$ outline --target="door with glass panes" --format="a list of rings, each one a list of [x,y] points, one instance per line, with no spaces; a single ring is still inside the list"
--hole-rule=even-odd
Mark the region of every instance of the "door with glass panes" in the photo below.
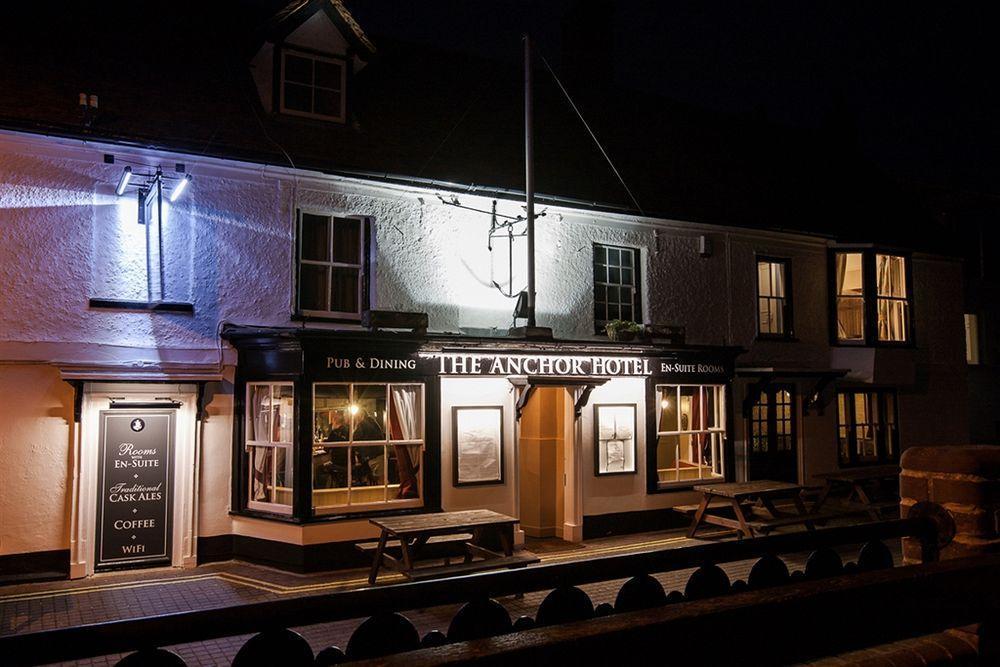
[[[777,480],[798,483],[798,465],[796,440],[794,386],[774,384],[758,391],[751,412],[748,433],[748,480]]]

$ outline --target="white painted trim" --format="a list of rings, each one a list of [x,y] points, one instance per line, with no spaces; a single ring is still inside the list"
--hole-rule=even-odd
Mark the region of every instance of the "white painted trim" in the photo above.
[[[173,567],[194,567],[197,563],[198,513],[198,470],[200,462],[200,422],[197,418],[197,388],[193,385],[151,383],[141,384],[87,383],[84,387],[79,437],[74,438],[74,476],[73,505],[71,509],[70,576],[76,578],[92,575],[95,567],[96,525],[96,508],[98,500],[98,441],[100,429],[100,412],[109,408],[111,398],[132,402],[150,402],[152,398],[165,398],[178,403],[174,445],[173,520],[171,563]]]

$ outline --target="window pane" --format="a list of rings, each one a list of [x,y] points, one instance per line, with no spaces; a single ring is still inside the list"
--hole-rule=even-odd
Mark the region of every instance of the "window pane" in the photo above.
[[[360,264],[361,258],[361,220],[354,218],[335,218],[333,241],[333,262]]]
[[[771,281],[770,263],[762,261],[758,263],[758,294],[761,296],[773,296]]]
[[[604,283],[608,282],[608,278],[607,269],[604,265],[598,265],[594,267],[594,276],[595,281]]]
[[[312,112],[312,90],[310,87],[294,83],[285,82],[284,87],[284,105],[286,109],[310,113]]]
[[[420,385],[390,385],[389,439],[394,440],[417,440],[422,439],[422,417],[421,394]]]
[[[385,423],[386,417],[386,385],[355,385],[351,410],[354,416],[353,425],[353,441],[373,441],[386,439]]]
[[[633,315],[631,306],[623,305],[620,309],[620,318],[629,321],[633,321]]]
[[[351,447],[351,489],[350,504],[359,504],[385,501],[385,445]]]
[[[341,92],[320,88],[313,89],[313,112],[318,114],[335,118],[339,118],[341,114]]]
[[[704,407],[702,404],[701,388],[696,386],[683,386],[680,390],[680,431],[698,430],[702,430],[703,419],[702,419]]]
[[[246,435],[246,442],[269,442],[270,425],[272,417],[270,406],[270,384],[249,384],[248,389],[248,397]]]
[[[596,284],[595,287],[595,301],[600,302],[606,302],[608,299],[607,287],[602,284]]]
[[[607,264],[607,252],[605,247],[597,245],[594,249],[594,258],[595,264]]]
[[[620,288],[616,286],[609,286],[606,288],[607,300],[608,302],[617,304],[621,302],[620,295]]]
[[[659,432],[673,432],[678,430],[677,391],[677,387],[673,385],[666,385],[657,388],[657,396],[659,404],[659,415],[657,428]]]
[[[301,258],[305,260],[322,261],[329,261],[329,233],[330,219],[325,216],[320,216],[307,213],[303,213],[301,217]]]
[[[291,444],[293,440],[294,411],[293,388],[289,385],[275,385],[272,389],[272,442]]]
[[[291,505],[292,458],[286,447],[251,447],[249,451],[249,462],[250,478],[249,501],[285,505]]]
[[[624,267],[621,271],[621,281],[623,285],[633,285],[634,283],[632,270]]]
[[[608,271],[608,282],[612,284],[621,284],[621,269],[616,267],[609,266]]]
[[[315,384],[314,389],[313,421],[314,441],[318,443],[337,442],[345,442],[349,440],[351,415],[349,389],[348,385]]]
[[[312,84],[312,59],[290,54],[285,54],[285,63],[284,76],[286,81],[291,81],[309,85]]]
[[[621,315],[620,312],[620,308],[618,304],[613,304],[609,303],[607,309],[607,316],[609,320],[613,320],[620,319]]]
[[[633,267],[633,259],[634,251],[630,250],[621,250],[621,263],[623,267]]]
[[[317,60],[314,61],[315,71],[315,85],[321,87],[339,91],[341,88],[341,64]]]
[[[300,308],[304,310],[314,310],[323,311],[328,310],[326,297],[328,284],[329,267],[307,264],[300,264]]]
[[[610,248],[607,251],[607,262],[609,266],[620,266],[620,249]]]
[[[357,269],[333,267],[329,310],[334,312],[353,313],[359,312],[359,273]]]
[[[675,482],[680,480],[678,452],[680,436],[676,435],[660,435],[657,441],[657,473],[659,482]]]
[[[389,458],[387,470],[388,482],[390,486],[387,500],[398,500],[415,498],[419,497],[418,474],[421,461],[421,445],[390,445],[387,449]]]
[[[904,342],[908,340],[907,326],[908,320],[908,301],[902,300],[879,298],[878,303],[878,323],[879,341]]]
[[[837,286],[837,295],[863,296],[863,255],[859,253],[836,253]]]
[[[316,507],[327,507],[347,504],[348,475],[349,471],[348,464],[349,447],[314,448],[312,463],[313,467],[313,502]]]
[[[905,257],[877,254],[876,261],[877,291],[879,296],[885,296],[903,298],[907,297],[905,266]]]

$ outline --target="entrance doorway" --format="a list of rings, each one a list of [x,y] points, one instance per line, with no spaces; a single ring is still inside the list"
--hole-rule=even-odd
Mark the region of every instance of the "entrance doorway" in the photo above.
[[[748,431],[748,479],[753,480],[767,479],[798,483],[798,464],[796,434],[795,395],[793,385],[773,384],[758,392],[752,407]]]
[[[568,524],[574,524],[575,498],[574,484],[566,482],[577,478],[573,471],[575,434],[574,399],[565,386],[538,386],[533,390],[521,412],[518,443],[518,465],[520,524],[526,536],[535,538],[552,537],[573,540],[575,536],[566,534]]]

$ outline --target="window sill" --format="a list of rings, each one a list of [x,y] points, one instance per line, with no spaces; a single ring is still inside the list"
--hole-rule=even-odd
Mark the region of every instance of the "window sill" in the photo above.
[[[800,342],[798,338],[792,334],[786,335],[762,334],[758,333],[755,339],[755,342],[778,342],[793,343]]]
[[[360,314],[356,316],[347,317],[329,316],[309,314],[299,312],[291,314],[290,319],[293,321],[306,323],[311,322],[336,323],[345,324],[361,324],[361,318]]]
[[[913,349],[917,347],[915,342],[911,341],[905,342],[877,342],[875,343],[834,341],[830,343],[832,347],[862,349],[868,348],[877,349]]]
[[[728,481],[724,478],[716,478],[714,479],[708,479],[673,482],[659,483],[655,488],[647,490],[647,494],[655,494],[676,492],[685,491],[691,491],[694,486],[725,483]]]
[[[160,301],[156,302],[89,298],[89,309],[124,310],[154,312],[164,312],[188,314],[194,314],[194,303]]]
[[[424,506],[417,507],[392,508],[346,513],[313,515],[304,519],[288,515],[277,514],[247,509],[228,512],[232,516],[236,516],[271,521],[288,524],[303,525],[332,523],[381,517],[440,512],[440,507]]]

